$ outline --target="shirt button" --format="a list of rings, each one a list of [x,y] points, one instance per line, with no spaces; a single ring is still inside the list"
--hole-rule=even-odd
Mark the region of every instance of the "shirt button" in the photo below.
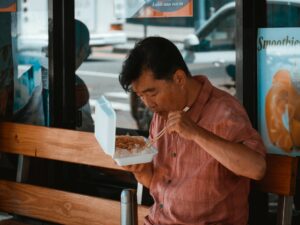
[[[176,157],[177,156],[176,152],[173,152],[172,155],[172,157]]]
[[[159,205],[160,210],[161,209],[163,208],[163,204],[161,202]]]

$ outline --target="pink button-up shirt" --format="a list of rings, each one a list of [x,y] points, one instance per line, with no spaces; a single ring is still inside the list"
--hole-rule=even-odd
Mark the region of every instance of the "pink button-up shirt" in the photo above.
[[[150,186],[150,192],[153,197],[155,202],[145,220],[145,224],[165,225],[172,224],[179,224],[202,225],[206,224],[223,225],[243,225],[247,224],[248,216],[248,207],[249,179],[235,174],[227,169],[194,142],[183,139],[177,133],[172,134],[165,134],[156,144],[158,152],[153,161],[154,173]],[[233,142],[242,143],[247,146],[252,150],[265,156],[265,148],[259,135],[252,127],[247,115],[244,109],[234,97],[212,86],[208,79],[202,76],[198,76],[194,78],[203,85],[199,95],[187,114],[199,126],[223,138]],[[155,136],[158,132],[162,130],[166,122],[163,118],[155,114],[152,121],[150,132],[150,136]]]

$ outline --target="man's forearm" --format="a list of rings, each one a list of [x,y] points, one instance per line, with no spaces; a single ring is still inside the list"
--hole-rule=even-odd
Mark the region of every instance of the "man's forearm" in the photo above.
[[[223,139],[201,128],[199,128],[196,134],[193,139],[197,143],[204,149],[213,157],[228,169],[237,174],[243,176],[253,179],[258,180],[262,178],[265,172],[266,165],[264,157],[258,153],[241,144],[230,142]]]

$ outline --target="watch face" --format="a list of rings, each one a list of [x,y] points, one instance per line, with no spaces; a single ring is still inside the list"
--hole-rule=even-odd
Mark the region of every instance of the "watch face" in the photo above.
[[[183,7],[189,3],[193,1],[190,0],[145,0],[146,3],[154,9],[159,11],[162,12],[172,12],[177,10]]]

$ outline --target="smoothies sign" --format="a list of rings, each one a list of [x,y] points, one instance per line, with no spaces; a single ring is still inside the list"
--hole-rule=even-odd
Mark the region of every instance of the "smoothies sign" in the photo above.
[[[16,10],[16,0],[1,0],[0,3],[0,12],[15,12]]]
[[[189,17],[193,16],[193,0],[126,0],[126,17],[129,18],[138,18],[136,17],[142,18],[149,17],[147,18],[160,17]]]
[[[283,154],[294,156],[300,156],[300,28],[263,28],[258,31],[257,47],[258,65],[258,98],[259,128],[265,144],[270,153]]]

